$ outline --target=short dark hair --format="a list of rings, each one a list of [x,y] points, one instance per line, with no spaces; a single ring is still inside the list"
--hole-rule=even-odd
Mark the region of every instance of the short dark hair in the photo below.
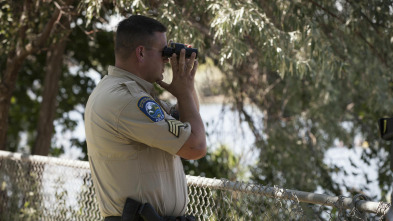
[[[115,48],[115,52],[116,56],[120,56],[122,58],[128,58],[131,50],[135,49],[138,45],[146,45],[151,44],[151,38],[155,32],[166,32],[166,28],[163,24],[156,20],[145,16],[137,15],[133,15],[125,19],[120,22],[117,28],[116,35]]]

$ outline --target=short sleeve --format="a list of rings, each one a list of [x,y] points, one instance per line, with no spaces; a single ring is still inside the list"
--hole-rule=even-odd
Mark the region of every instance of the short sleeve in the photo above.
[[[166,111],[166,113],[170,115],[174,118],[178,120],[180,119],[179,113],[176,108],[176,105],[170,105],[168,102],[164,101],[160,101],[160,103],[165,111]]]
[[[133,96],[131,100],[121,111],[118,116],[117,131],[124,137],[147,145],[153,147],[161,149],[173,155],[177,153],[190,136],[191,132],[191,125],[186,122],[181,122],[168,115],[158,103],[151,97],[145,94],[140,94],[140,96]]]

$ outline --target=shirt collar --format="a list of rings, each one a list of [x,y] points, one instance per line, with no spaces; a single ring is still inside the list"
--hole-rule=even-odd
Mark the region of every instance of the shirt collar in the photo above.
[[[129,79],[134,81],[143,88],[146,92],[150,94],[154,93],[154,85],[151,83],[129,72],[120,68],[110,65],[108,69],[108,75],[122,78]]]

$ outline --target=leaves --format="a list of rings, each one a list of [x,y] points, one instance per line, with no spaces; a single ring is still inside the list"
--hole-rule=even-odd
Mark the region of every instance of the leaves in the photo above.
[[[77,67],[76,72],[66,71],[70,67],[64,66],[65,73],[60,83],[58,118],[68,129],[74,127],[65,113],[84,103],[95,84],[86,75],[90,69],[105,74],[107,65],[114,63],[113,50],[113,33],[97,28],[112,15],[117,12],[123,15],[141,14],[156,18],[168,27],[168,39],[188,43],[199,49],[201,62],[212,61],[223,73],[220,91],[250,126],[256,138],[255,148],[260,151],[259,162],[252,170],[254,180],[267,184],[279,185],[311,191],[319,187],[332,192],[339,191],[329,174],[333,170],[323,163],[324,152],[333,145],[335,140],[340,140],[347,147],[353,146],[355,135],[368,142],[370,151],[363,158],[366,162],[377,158],[384,162],[380,169],[380,186],[385,194],[391,181],[387,160],[379,155],[381,149],[389,150],[390,144],[379,139],[377,124],[378,118],[390,115],[393,107],[392,50],[392,1],[251,1],[173,1],[115,0],[111,1],[85,0],[80,3],[78,9],[78,22],[74,27],[67,50],[68,62]],[[16,149],[19,131],[27,131],[34,138],[34,119],[39,106],[40,88],[32,86],[31,82],[42,83],[42,54],[35,54],[24,64],[13,100],[9,135],[12,149]],[[15,22],[21,15],[20,6],[8,1],[0,1],[0,39],[1,43],[0,68],[5,65],[8,52],[18,43],[12,38],[23,24],[27,29],[25,43],[31,41],[54,7],[48,3],[39,1],[39,7],[31,5],[31,13],[37,13],[36,19],[21,23]],[[224,171],[233,178],[231,155],[222,153],[213,153],[203,160],[186,164],[190,171],[201,172],[220,160]],[[260,119],[252,119],[253,113],[247,106],[257,107],[264,116]],[[26,92],[36,95],[31,98]],[[42,7],[48,10],[37,10]]]

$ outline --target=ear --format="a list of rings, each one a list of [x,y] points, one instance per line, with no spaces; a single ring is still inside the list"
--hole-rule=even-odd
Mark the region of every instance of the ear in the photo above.
[[[137,58],[138,62],[139,62],[143,61],[145,52],[145,50],[144,46],[138,46],[135,50],[135,54]]]

